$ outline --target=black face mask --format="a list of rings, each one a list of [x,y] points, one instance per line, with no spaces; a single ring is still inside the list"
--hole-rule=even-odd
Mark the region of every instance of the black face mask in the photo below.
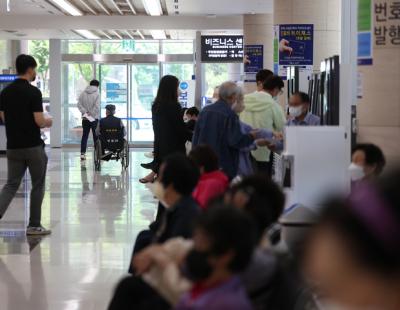
[[[207,252],[198,251],[193,249],[188,254],[186,258],[185,270],[185,274],[190,280],[194,281],[198,281],[203,280],[209,277],[213,270],[212,266],[209,264],[208,259],[209,253]]]

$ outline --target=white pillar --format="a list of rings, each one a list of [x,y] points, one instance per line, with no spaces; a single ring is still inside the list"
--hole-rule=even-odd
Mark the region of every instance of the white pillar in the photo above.
[[[195,90],[195,106],[199,108],[201,107],[202,86],[203,82],[203,74],[201,56],[201,31],[197,31],[196,33],[195,48],[196,46],[195,53],[195,76],[196,80],[195,81],[196,85]]]
[[[340,117],[339,121],[340,125],[344,127],[346,131],[347,137],[346,153],[348,154],[350,164],[351,144],[351,107],[356,104],[357,100],[357,28],[358,0],[341,0],[341,41],[340,92]]]
[[[50,55],[49,59],[50,77],[49,87],[50,93],[50,112],[53,117],[53,126],[50,131],[50,143],[52,148],[57,148],[62,146],[62,80],[61,82],[62,69],[61,62],[62,64],[61,49],[61,40],[57,39],[50,39],[49,42]]]

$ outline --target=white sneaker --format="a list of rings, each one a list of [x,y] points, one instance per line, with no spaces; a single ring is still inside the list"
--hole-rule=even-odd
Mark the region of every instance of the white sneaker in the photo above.
[[[81,160],[84,161],[86,160],[86,155],[85,154],[81,154],[80,157]]]
[[[26,232],[26,233],[28,236],[37,235],[49,235],[51,234],[51,230],[47,229],[42,226],[37,227],[29,226],[28,225]]]

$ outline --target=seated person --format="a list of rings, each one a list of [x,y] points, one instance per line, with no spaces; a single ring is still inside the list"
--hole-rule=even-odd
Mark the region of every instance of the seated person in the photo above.
[[[185,113],[187,122],[186,123],[187,128],[191,131],[193,137],[193,134],[198,117],[200,112],[199,111],[197,107],[192,107],[188,109],[187,109]],[[191,142],[191,139],[190,140]]]
[[[208,209],[199,217],[194,231],[193,248],[186,257],[183,266],[186,277],[193,281],[193,286],[190,291],[184,294],[178,303],[175,309],[179,310],[196,309],[200,310],[215,309],[246,310],[253,309],[238,275],[247,267],[254,249],[255,233],[253,222],[243,211],[227,206],[217,206]]]
[[[321,121],[319,117],[309,112],[310,106],[310,98],[307,93],[300,92],[296,92],[290,97],[289,102],[289,118],[286,125],[289,126],[317,126],[321,125]]]
[[[386,162],[385,157],[381,149],[377,146],[373,144],[357,144],[352,151],[352,162],[348,169],[350,173],[352,182],[356,182],[364,180],[369,180],[377,178],[382,172],[385,166]]]
[[[199,179],[199,172],[197,168],[185,155],[176,153],[169,156],[164,160],[160,168],[158,180],[153,183],[147,185],[154,195],[162,204],[165,208],[157,222],[152,224],[149,230],[143,231],[138,235],[134,250],[134,254],[141,250],[152,243],[162,243],[171,238],[176,237],[190,238],[192,235],[192,223],[198,215],[200,211],[199,207],[191,195]]]
[[[225,200],[234,207],[242,210],[253,218],[258,244],[249,265],[241,275],[242,281],[250,297],[255,309],[294,309],[298,301],[297,296],[305,297],[300,293],[302,288],[302,282],[296,273],[280,266],[280,262],[284,257],[279,257],[275,254],[265,233],[277,221],[281,214],[284,206],[284,196],[279,187],[264,175],[258,175],[245,178],[225,195]],[[193,283],[181,274],[179,266],[184,260],[190,250],[193,246],[193,242],[179,238],[173,238],[161,245],[152,245],[136,255],[133,263],[137,271],[148,285],[155,291],[155,295],[173,305],[177,304],[181,297],[192,288]],[[220,200],[214,199],[205,212],[209,209],[220,207]],[[286,299],[279,294],[286,294]],[[282,298],[274,298],[277,294]],[[309,301],[308,296],[303,299]]]
[[[101,142],[103,155],[106,149],[111,151],[115,151],[121,149],[123,145],[126,134],[125,126],[120,118],[114,116],[116,109],[115,105],[110,104],[105,107],[106,111],[106,117],[102,118],[99,123],[97,130],[97,133]],[[110,153],[109,158],[102,158],[105,160],[112,158]]]
[[[198,183],[192,195],[202,209],[205,209],[210,199],[214,198],[219,195],[223,194],[229,186],[229,179],[219,168],[218,158],[214,151],[208,145],[199,145],[193,149],[189,154],[189,158],[198,166],[201,175]]]

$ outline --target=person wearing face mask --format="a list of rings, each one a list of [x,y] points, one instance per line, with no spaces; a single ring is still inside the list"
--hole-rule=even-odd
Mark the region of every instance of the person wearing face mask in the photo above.
[[[200,310],[215,309],[248,310],[253,309],[238,274],[247,267],[253,252],[255,244],[255,232],[253,220],[243,211],[227,206],[216,206],[205,211],[199,218],[194,231],[193,248],[187,255],[183,267],[184,273],[188,279],[193,280],[193,285],[190,291],[182,296],[175,309],[180,310]]]
[[[352,152],[352,162],[349,168],[350,175],[353,182],[356,182],[364,180],[370,180],[375,178],[379,176],[382,172],[385,166],[386,162],[385,157],[381,149],[377,146],[373,144],[357,144],[354,148]]]
[[[44,149],[44,143],[41,137],[40,128],[47,128],[52,126],[52,119],[44,115],[43,110],[42,95],[40,90],[30,84],[36,77],[36,73],[37,63],[32,56],[21,54],[16,59],[16,66],[18,78],[1,92],[0,97],[0,117],[5,124],[7,140],[7,151],[8,173],[7,183],[3,188],[0,194],[0,218],[2,218],[15,195],[18,189],[22,179],[27,169],[29,170],[32,181],[32,186],[30,198],[30,217],[28,227],[26,231],[27,235],[43,235],[50,234],[51,231],[42,227],[41,222],[41,208],[45,190],[45,186],[46,172],[48,159]]]
[[[264,129],[273,132],[282,132],[285,124],[285,119],[283,110],[275,100],[274,98],[281,94],[284,86],[282,79],[278,76],[273,75],[272,71],[266,70],[262,70],[256,75],[257,85],[257,91],[245,96],[244,101],[245,108],[239,117],[243,122],[249,125],[253,128]],[[265,147],[261,147],[252,151],[251,153],[254,160],[255,160],[258,172],[262,172],[271,175],[272,168],[271,153],[269,149]]]
[[[286,125],[289,126],[317,126],[321,125],[321,121],[319,117],[309,112],[310,104],[310,97],[306,93],[300,92],[296,92],[290,97],[289,104],[289,118]]]
[[[237,175],[239,160],[239,153],[241,148],[249,146],[253,143],[258,133],[254,131],[244,135],[241,130],[239,118],[232,108],[237,101],[242,92],[240,87],[233,82],[224,82],[219,89],[219,95],[220,99],[215,103],[204,108],[200,114],[197,122],[193,138],[193,147],[202,144],[209,145],[217,155],[219,159],[220,166],[229,178],[232,179]]]

